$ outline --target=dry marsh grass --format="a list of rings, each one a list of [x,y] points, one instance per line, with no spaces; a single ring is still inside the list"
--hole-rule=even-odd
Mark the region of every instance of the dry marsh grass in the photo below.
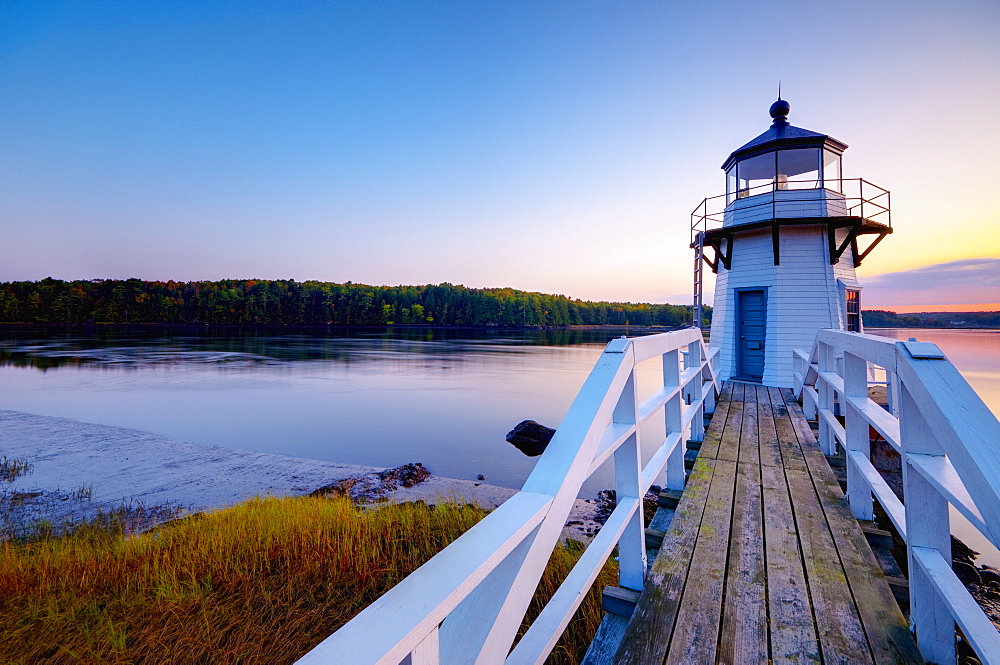
[[[225,510],[183,518],[138,535],[130,535],[122,523],[81,523],[68,535],[0,543],[0,662],[13,664],[168,663],[291,663],[483,517],[486,511],[468,505],[407,503],[365,511],[344,498],[301,497],[289,499],[255,499]],[[599,589],[615,580],[614,564],[610,562],[551,658],[553,663],[578,663],[601,618]],[[571,542],[554,553],[528,617],[534,616],[578,558],[582,549]]]

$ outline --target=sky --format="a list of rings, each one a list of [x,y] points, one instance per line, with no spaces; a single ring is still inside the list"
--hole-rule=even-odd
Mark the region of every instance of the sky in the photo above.
[[[766,129],[778,82],[791,106],[790,123],[846,141],[844,178],[864,178],[891,191],[893,231],[859,268],[866,308],[1000,303],[1000,187],[990,174],[1000,174],[1000,4],[995,0],[940,2],[678,2],[542,1],[173,2],[154,0],[138,3],[0,2],[0,280],[139,278],[149,280],[286,279],[385,284],[455,283],[472,287],[505,286],[593,300],[690,302],[689,214],[703,198],[725,192],[722,163],[730,152]]]

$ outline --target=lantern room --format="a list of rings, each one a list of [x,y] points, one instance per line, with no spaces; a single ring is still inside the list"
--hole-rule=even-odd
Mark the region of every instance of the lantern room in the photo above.
[[[722,167],[726,174],[726,205],[740,199],[780,191],[824,189],[841,193],[841,161],[846,145],[831,137],[788,125],[787,117],[790,107],[784,100],[779,100],[771,106],[770,113],[773,119],[772,128],[732,153]]]
[[[695,251],[695,320],[700,321],[703,272],[706,266],[717,274],[710,345],[720,348],[722,376],[777,386],[792,386],[792,349],[811,347],[817,331],[824,328],[861,331],[861,288],[854,270],[884,237],[892,232],[888,191],[859,178],[843,178],[843,155],[848,145],[830,136],[793,126],[787,121],[791,105],[780,99],[770,106],[771,125],[764,133],[732,152],[722,165],[726,182],[725,193],[704,199],[692,214],[692,247]]]

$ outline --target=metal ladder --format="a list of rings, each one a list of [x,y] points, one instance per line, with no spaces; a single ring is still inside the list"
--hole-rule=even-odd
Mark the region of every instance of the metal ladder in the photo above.
[[[693,306],[694,326],[701,329],[702,327],[703,285],[703,265],[704,233],[700,231],[696,231],[694,241],[691,246],[694,248],[694,268],[693,291]]]

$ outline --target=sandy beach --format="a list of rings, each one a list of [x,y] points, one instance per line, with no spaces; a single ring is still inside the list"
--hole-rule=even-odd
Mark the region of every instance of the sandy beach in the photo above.
[[[35,513],[48,519],[78,518],[101,509],[106,510],[127,503],[149,506],[170,505],[191,512],[222,508],[255,496],[297,496],[351,478],[376,486],[381,468],[344,464],[182,442],[149,432],[0,409],[0,455],[26,460],[32,464],[32,472],[8,484],[8,491],[26,496],[35,495]],[[428,479],[410,488],[398,486],[385,493],[391,501],[423,500],[431,503],[450,498],[494,509],[515,493],[514,489],[464,480],[436,476],[432,474]],[[567,535],[581,539],[596,523],[592,520],[595,504],[578,499],[569,521],[578,523],[566,529]]]

